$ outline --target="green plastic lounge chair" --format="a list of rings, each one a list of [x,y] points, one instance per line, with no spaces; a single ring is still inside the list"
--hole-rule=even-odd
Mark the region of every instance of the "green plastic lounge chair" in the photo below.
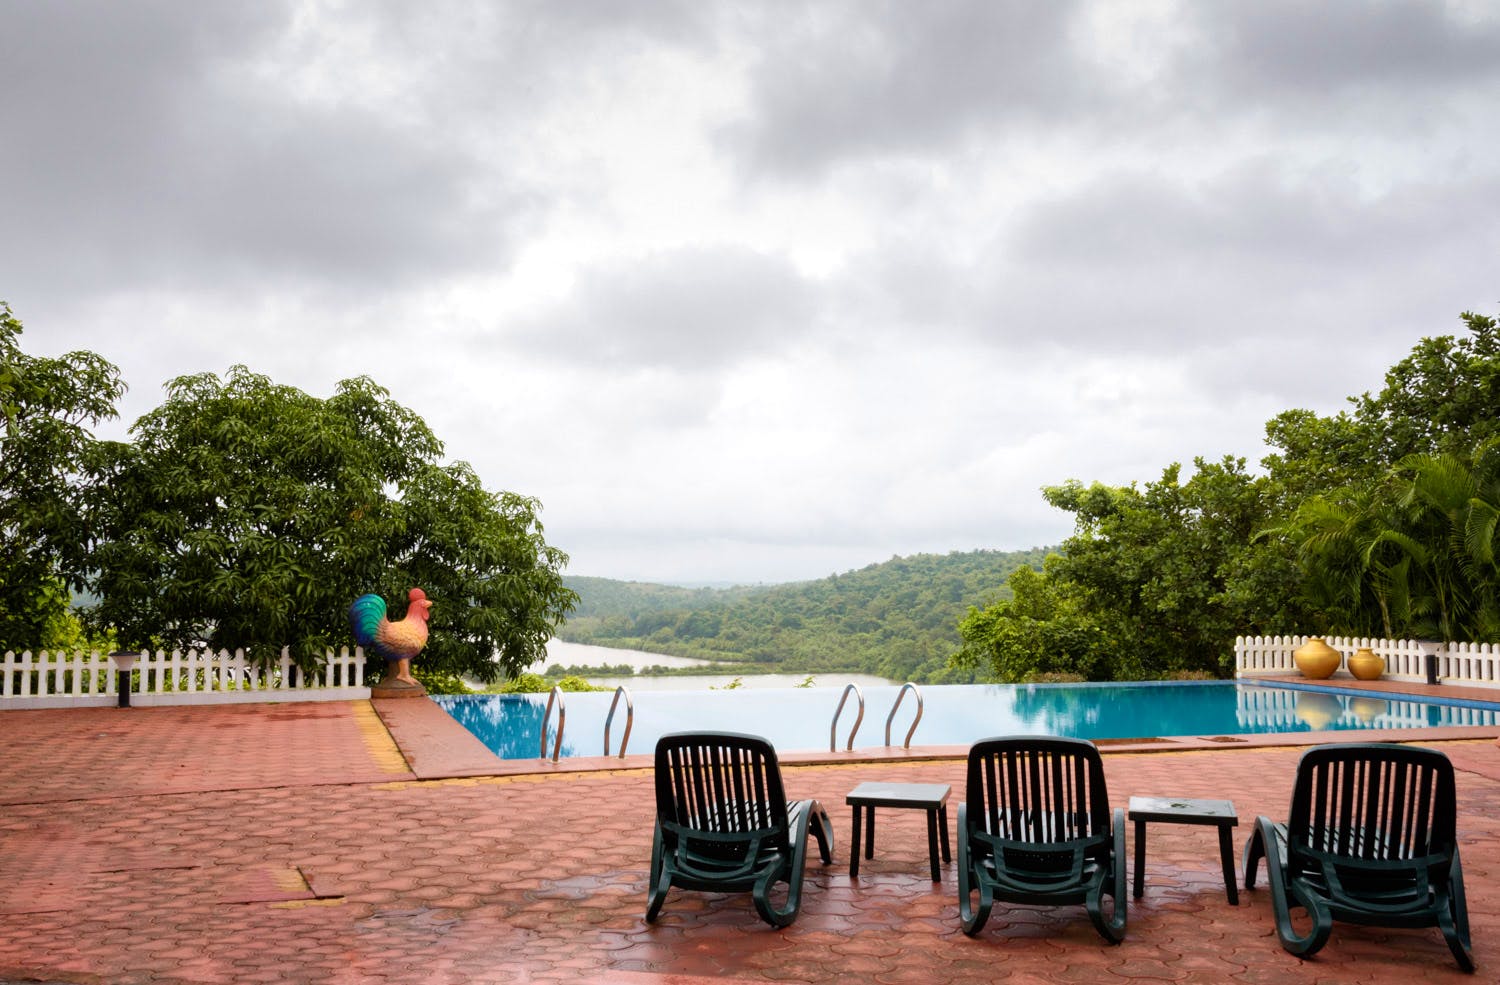
[[[1025,904],[1056,905],[1083,904],[1096,929],[1108,942],[1119,943],[1125,936],[1127,913],[1124,810],[1116,808],[1111,814],[1100,754],[1090,741],[1052,737],[1017,736],[984,739],[970,748],[967,765],[966,802],[958,807],[958,882],[960,915],[964,932],[973,937],[986,925],[994,900]],[[1113,915],[1105,917],[1102,899],[1113,897]],[[978,907],[972,906],[971,895],[978,892]]]
[[[1456,831],[1456,803],[1453,765],[1443,753],[1434,750],[1378,744],[1332,744],[1307,751],[1299,761],[1288,821],[1284,826],[1260,816],[1245,848],[1244,885],[1252,890],[1261,857],[1265,858],[1278,936],[1284,949],[1303,958],[1313,955],[1328,941],[1333,920],[1385,927],[1439,927],[1457,963],[1465,971],[1474,971]],[[1304,908],[1313,921],[1309,933],[1299,936],[1289,917],[1293,908]]]
[[[646,921],[655,921],[670,887],[717,892],[750,890],[759,916],[775,927],[785,927],[795,920],[799,908],[809,828],[816,837],[824,864],[832,863],[833,835],[829,817],[816,799],[787,802],[775,751],[766,739],[734,732],[673,733],[660,738],[655,751],[656,820]],[[785,902],[780,907],[771,901],[771,889],[778,881],[787,883]]]

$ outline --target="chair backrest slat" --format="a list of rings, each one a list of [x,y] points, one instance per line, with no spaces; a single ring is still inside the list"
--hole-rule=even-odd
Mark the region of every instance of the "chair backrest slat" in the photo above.
[[[655,781],[658,817],[689,829],[727,833],[788,828],[784,791],[774,750],[764,738],[736,733],[702,732],[665,735],[656,746]]]
[[[1305,752],[1297,774],[1288,826],[1288,844],[1344,858],[1380,860],[1409,859],[1452,851],[1456,835],[1456,797],[1452,765],[1442,753],[1418,748],[1376,744],[1336,744]]]
[[[1085,740],[1020,736],[986,739],[972,746],[967,765],[966,798],[970,817],[980,820],[987,832],[1014,841],[1044,844],[1093,837],[1110,829],[1110,807],[1098,750]]]

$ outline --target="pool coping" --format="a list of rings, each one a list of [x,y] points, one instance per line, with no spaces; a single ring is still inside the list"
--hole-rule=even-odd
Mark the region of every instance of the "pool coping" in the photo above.
[[[546,759],[502,760],[431,698],[372,701],[374,707],[413,774],[423,780],[452,779],[484,776],[505,777],[652,769],[652,753],[606,756],[571,757],[554,762]],[[1233,734],[1094,740],[1104,754],[1118,754],[1311,746],[1337,742],[1427,742],[1500,739],[1500,726],[1452,726],[1403,729],[1313,731],[1262,735]],[[1367,683],[1342,674],[1318,682],[1296,675],[1258,675],[1241,681],[1305,690],[1379,693],[1447,703],[1453,701],[1500,705],[1500,689],[1381,680]],[[845,751],[779,751],[779,763],[788,766],[834,765],[964,759],[969,745],[937,745],[908,747],[871,747]]]

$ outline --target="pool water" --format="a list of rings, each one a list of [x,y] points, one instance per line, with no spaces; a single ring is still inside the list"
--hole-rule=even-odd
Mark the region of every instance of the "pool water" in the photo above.
[[[1095,739],[1288,733],[1303,731],[1390,729],[1471,725],[1492,726],[1500,722],[1500,704],[1455,700],[1423,700],[1332,689],[1211,681],[1120,684],[934,686],[922,688],[924,714],[910,742],[914,745],[966,745],[990,735],[1049,734]],[[780,751],[829,749],[831,721],[842,692],[841,687],[687,692],[642,692],[633,696],[634,716],[628,752],[651,752],[660,736],[673,731],[739,731],[765,736]],[[502,759],[537,758],[547,695],[438,696],[435,700]],[[562,756],[594,756],[603,753],[604,726],[614,692],[567,693]],[[899,690],[896,685],[864,688],[866,712],[853,744],[855,749],[885,745],[885,725]],[[913,694],[907,693],[891,726],[891,744],[901,745],[917,708]],[[837,747],[844,750],[857,713],[852,694],[839,720]],[[609,732],[615,754],[625,730],[625,702],[622,698]],[[546,745],[550,757],[558,717],[554,710]]]

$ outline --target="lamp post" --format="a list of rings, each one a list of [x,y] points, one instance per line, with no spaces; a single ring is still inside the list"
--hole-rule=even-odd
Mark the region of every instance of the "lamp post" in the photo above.
[[[1426,683],[1432,687],[1441,684],[1438,672],[1438,653],[1445,648],[1445,644],[1435,641],[1417,641],[1423,654]]]
[[[118,707],[125,708],[130,706],[130,687],[131,681],[130,674],[138,655],[134,652],[116,651],[109,655],[117,669],[117,683]]]

